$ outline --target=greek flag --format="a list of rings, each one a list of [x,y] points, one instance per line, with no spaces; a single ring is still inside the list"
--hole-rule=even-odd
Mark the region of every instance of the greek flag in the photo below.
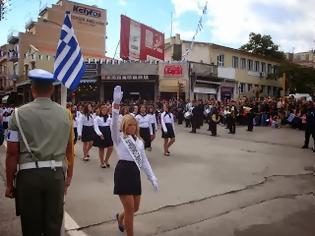
[[[85,71],[84,59],[81,53],[81,51],[71,23],[70,12],[66,12],[64,20],[64,24],[62,25],[60,37],[57,48],[54,65],[54,78],[60,81],[68,88],[72,91],[76,89],[80,82],[80,80]]]

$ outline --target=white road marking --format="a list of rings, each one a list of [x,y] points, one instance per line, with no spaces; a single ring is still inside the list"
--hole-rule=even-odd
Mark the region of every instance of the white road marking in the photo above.
[[[65,231],[71,230],[72,231],[66,232],[69,236],[88,236],[87,234],[82,231],[75,230],[79,228],[79,226],[71,216],[65,211],[64,212],[64,218],[63,222],[62,229],[61,228],[62,235],[65,235]],[[3,144],[7,150],[7,145],[5,141]]]

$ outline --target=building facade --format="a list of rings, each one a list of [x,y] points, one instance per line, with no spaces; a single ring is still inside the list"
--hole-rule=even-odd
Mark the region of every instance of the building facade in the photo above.
[[[194,42],[192,50],[185,58],[185,60],[217,66],[217,81],[212,81],[218,83],[216,95],[217,99],[222,99],[230,97],[235,99],[241,96],[253,97],[274,96],[280,96],[284,87],[284,79],[280,76],[279,71],[280,62],[261,56],[235,49],[211,43],[198,42]],[[181,56],[191,46],[191,41],[180,40],[180,35],[177,34],[176,36],[166,40],[165,53],[166,57],[165,60],[183,60]],[[214,90],[208,90],[208,94],[214,93]],[[197,89],[196,92],[201,91]]]
[[[286,53],[286,57],[289,62],[301,65],[306,67],[310,67],[315,68],[315,50],[311,50],[306,52],[292,53]]]
[[[105,59],[106,47],[105,42],[106,37],[107,13],[105,9],[98,8],[94,6],[90,6],[66,0],[60,0],[50,7],[46,7],[41,10],[39,14],[36,22],[31,20],[26,23],[25,28],[25,32],[19,32],[18,35],[9,35],[8,39],[8,43],[14,50],[15,57],[13,61],[14,69],[11,78],[15,78],[14,82],[14,91],[17,95],[18,99],[17,104],[22,104],[31,100],[30,87],[30,82],[27,78],[28,69],[41,68],[53,72],[54,57],[59,39],[61,28],[64,18],[65,12],[69,11],[71,15],[73,27],[83,55],[86,61],[97,61]],[[96,79],[88,74],[82,81],[96,87]],[[60,86],[56,82],[56,98],[60,92]]]

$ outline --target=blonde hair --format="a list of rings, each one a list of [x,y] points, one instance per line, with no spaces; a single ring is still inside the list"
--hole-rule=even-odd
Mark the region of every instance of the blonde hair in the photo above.
[[[121,133],[122,131],[124,135],[128,135],[127,132],[128,125],[132,122],[135,122],[136,124],[136,131],[135,135],[139,138],[140,138],[139,129],[140,131],[139,125],[135,117],[130,114],[125,114],[127,115],[124,115],[121,122],[121,128],[120,126]]]

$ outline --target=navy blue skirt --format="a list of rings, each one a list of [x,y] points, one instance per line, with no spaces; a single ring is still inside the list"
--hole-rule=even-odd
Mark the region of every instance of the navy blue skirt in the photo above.
[[[111,135],[111,131],[109,126],[101,127],[99,125],[99,128],[104,138],[104,140],[102,140],[96,133],[93,145],[94,146],[102,148],[106,148],[112,146],[113,146],[113,141]]]
[[[95,133],[94,128],[93,126],[83,126],[82,132],[82,136],[81,138],[82,142],[89,142],[94,141],[95,137]]]
[[[141,187],[141,178],[139,169],[134,161],[119,160],[116,166],[114,174],[114,194],[117,195],[141,195],[142,190]]]
[[[162,138],[175,138],[175,134],[173,128],[172,123],[165,123],[165,125],[167,129],[167,133],[164,132],[164,131],[162,127]]]

